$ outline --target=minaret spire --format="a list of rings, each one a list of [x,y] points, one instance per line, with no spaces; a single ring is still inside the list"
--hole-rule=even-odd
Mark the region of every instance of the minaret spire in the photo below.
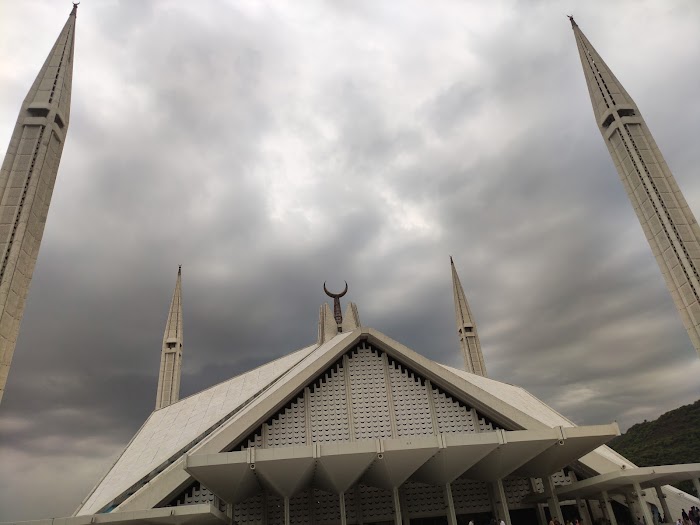
[[[652,136],[635,103],[584,35],[577,24],[571,21],[597,123],[625,188],[636,213],[693,345],[700,355],[700,277],[698,271],[700,267],[700,228]]]
[[[0,400],[3,395],[24,310],[27,295],[38,253],[69,123],[73,65],[76,10],[75,5],[60,34],[23,102],[0,172]]]
[[[476,326],[452,258],[450,257],[457,329],[460,344],[464,359],[465,368],[468,372],[487,377],[485,365]]]
[[[178,270],[176,284],[170,307],[163,339],[156,405],[156,410],[170,405],[179,400],[183,342],[183,326],[181,280],[181,265]]]

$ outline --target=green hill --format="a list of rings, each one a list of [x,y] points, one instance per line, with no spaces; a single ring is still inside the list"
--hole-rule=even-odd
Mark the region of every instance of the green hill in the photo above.
[[[692,404],[683,406],[663,414],[657,419],[636,424],[629,428],[627,432],[613,439],[608,445],[640,467],[645,466],[685,463],[700,463],[700,399]],[[678,485],[679,489],[695,495],[693,484],[689,481]]]

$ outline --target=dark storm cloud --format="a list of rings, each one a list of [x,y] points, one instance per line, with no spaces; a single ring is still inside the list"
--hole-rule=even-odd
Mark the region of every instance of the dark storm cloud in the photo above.
[[[71,125],[0,419],[0,521],[70,514],[148,416],[154,404],[161,337],[178,264],[183,264],[185,347],[182,394],[186,396],[314,341],[323,280],[335,289],[347,280],[363,321],[425,355],[455,367],[461,364],[455,335],[448,256],[453,254],[478,324],[490,377],[525,387],[577,423],[619,422],[623,427],[697,398],[698,363],[594,122],[573,38],[564,15],[573,5],[548,2],[407,4],[356,2],[266,6],[250,2],[211,3],[113,2],[79,8]],[[676,44],[697,34],[700,12],[693,1],[668,6],[661,2],[576,5],[578,22],[639,104],[693,209],[700,212],[700,184],[695,179],[699,106],[696,101],[698,50]],[[65,6],[39,1],[3,5],[0,50],[3,58],[0,141],[7,141],[20,103],[66,17]],[[33,41],[25,39],[28,24],[39,29]],[[682,112],[667,101],[683,100]]]

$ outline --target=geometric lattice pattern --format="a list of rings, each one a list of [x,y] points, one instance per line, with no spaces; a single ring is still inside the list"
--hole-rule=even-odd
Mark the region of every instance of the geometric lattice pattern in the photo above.
[[[265,448],[335,441],[350,441],[351,435],[356,439],[370,439],[457,432],[493,431],[499,427],[455,399],[386,354],[363,343],[336,363],[273,418],[259,427],[256,432],[232,450],[242,450],[252,447]]]

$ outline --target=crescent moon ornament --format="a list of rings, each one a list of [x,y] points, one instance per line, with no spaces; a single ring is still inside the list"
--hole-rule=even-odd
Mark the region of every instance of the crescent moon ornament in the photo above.
[[[348,285],[346,280],[345,282],[345,286],[344,290],[340,293],[336,294],[331,292],[327,289],[325,281],[324,282],[323,289],[327,296],[328,296],[332,298],[340,298],[344,296],[347,292],[348,290]]]
[[[346,280],[344,290],[340,293],[333,293],[328,290],[324,281],[323,287],[325,294],[334,299],[334,317],[338,326],[338,332],[340,333],[342,330],[342,312],[340,304],[340,298],[346,294],[348,290],[348,285]]]

